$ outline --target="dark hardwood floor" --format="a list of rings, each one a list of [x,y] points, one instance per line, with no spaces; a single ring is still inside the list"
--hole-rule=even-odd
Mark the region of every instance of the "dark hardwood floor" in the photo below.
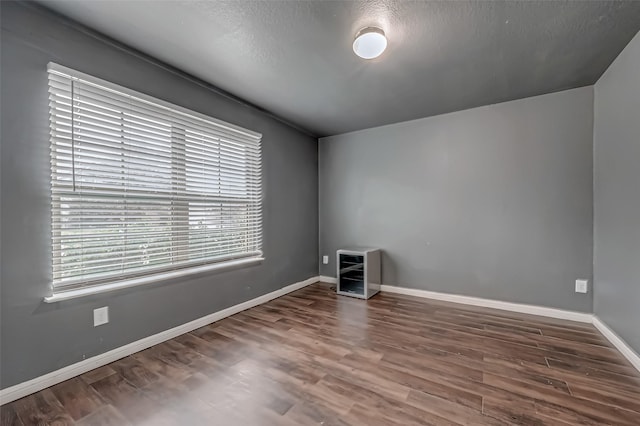
[[[316,284],[125,358],[2,407],[1,425],[64,424],[93,425],[338,425],[514,425],[640,425],[640,374],[590,325],[382,293],[367,301],[336,296],[325,284]]]

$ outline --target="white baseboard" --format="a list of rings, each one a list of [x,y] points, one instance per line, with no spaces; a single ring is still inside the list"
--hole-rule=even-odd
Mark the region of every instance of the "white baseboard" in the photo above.
[[[329,283],[336,283],[336,277],[318,276],[287,286],[283,288],[162,332],[142,339],[22,383],[0,390],[0,406],[69,379],[150,347],[250,308],[264,303],[319,281]],[[552,308],[487,299],[386,285],[381,285],[381,291],[470,305],[576,321],[593,324],[630,362],[640,372],[640,356],[622,339],[595,315]]]
[[[639,372],[640,370],[640,355],[633,350],[627,343],[594,314],[578,312],[546,307],[509,302],[452,294],[409,288],[386,285],[381,285],[381,291],[412,296],[463,304],[497,309],[515,312],[568,320],[586,323],[592,323],[601,333]],[[325,281],[324,277],[320,277],[321,281]]]
[[[633,350],[623,339],[594,314],[593,317],[593,324],[614,347],[620,351],[625,358],[640,372],[640,355]]]
[[[320,277],[316,276],[244,302],[159,333],[139,340],[49,373],[22,383],[0,390],[0,406],[64,381],[127,356],[194,330],[232,315],[269,301],[319,281]]]
[[[419,289],[387,285],[382,284],[380,290],[386,292],[444,301],[463,304],[497,309],[509,311],[569,320],[587,323],[592,323],[593,314],[565,310],[554,308],[488,299],[454,294],[437,292]],[[324,276],[319,276],[319,280],[322,282],[335,284],[338,280],[334,277]]]
[[[387,285],[381,285],[381,291],[418,297],[450,302],[463,304],[497,309],[521,313],[544,316],[553,318],[569,320],[587,323],[592,323],[593,314],[565,310],[554,308],[495,300],[489,299],[423,290],[410,288]]]

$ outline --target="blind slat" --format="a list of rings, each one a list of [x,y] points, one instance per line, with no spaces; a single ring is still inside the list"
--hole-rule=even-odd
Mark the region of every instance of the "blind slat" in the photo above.
[[[205,122],[192,116],[182,115],[174,110],[143,102],[135,98],[128,98],[122,93],[106,93],[104,87],[87,85],[80,80],[76,79],[78,99],[73,102],[86,109],[96,108],[100,109],[106,113],[127,113],[138,117],[142,120],[146,119],[152,121],[168,121],[184,127],[199,131],[203,134],[211,134],[211,122]],[[241,144],[249,142],[259,142],[260,138],[236,131],[230,131],[220,126],[216,126],[215,136],[230,142],[236,142]],[[54,103],[62,109],[67,109],[71,102],[71,96],[60,92],[55,87],[50,93],[50,102]]]
[[[49,71],[50,138],[51,144],[52,265],[54,292],[133,277],[251,256],[261,256],[262,228],[261,136],[254,132],[212,119],[59,66],[51,65]]]

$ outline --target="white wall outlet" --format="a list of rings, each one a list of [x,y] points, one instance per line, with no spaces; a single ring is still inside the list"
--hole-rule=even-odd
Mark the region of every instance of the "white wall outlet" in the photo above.
[[[325,265],[329,263],[329,256],[327,255],[323,255],[322,260]]]
[[[94,312],[94,327],[105,324],[109,322],[109,317],[108,306],[105,306],[105,307],[94,309],[93,314]]]
[[[578,293],[587,293],[588,291],[588,280],[581,279],[577,279],[575,283],[575,292]]]

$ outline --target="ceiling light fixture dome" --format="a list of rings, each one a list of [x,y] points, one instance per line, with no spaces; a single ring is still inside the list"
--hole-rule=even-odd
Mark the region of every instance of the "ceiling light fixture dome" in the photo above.
[[[356,35],[353,45],[353,49],[356,55],[364,59],[372,59],[381,55],[387,47],[387,40],[384,32],[382,29],[375,27],[368,27],[359,31]]]

